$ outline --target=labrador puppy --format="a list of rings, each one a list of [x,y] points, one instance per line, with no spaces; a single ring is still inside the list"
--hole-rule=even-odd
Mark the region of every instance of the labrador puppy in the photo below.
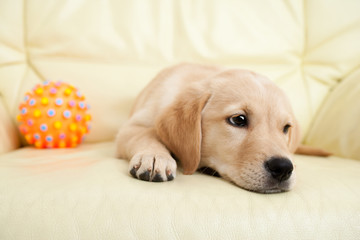
[[[176,177],[177,159],[181,165],[184,174],[192,174],[201,167],[210,167],[219,173],[221,177],[245,189],[257,192],[268,193],[287,191],[293,187],[295,180],[295,174],[291,156],[298,147],[300,140],[300,130],[289,101],[282,90],[264,76],[246,70],[189,64],[181,64],[166,69],[159,73],[138,96],[129,119],[120,129],[116,137],[117,157],[130,160],[129,171],[133,177],[146,181],[159,182],[172,180]]]

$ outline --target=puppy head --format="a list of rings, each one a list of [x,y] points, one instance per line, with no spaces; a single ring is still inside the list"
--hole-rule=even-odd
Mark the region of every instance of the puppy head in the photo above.
[[[291,189],[295,180],[294,167],[291,161],[291,152],[295,151],[299,141],[299,128],[287,98],[283,92],[274,84],[264,77],[248,71],[240,70],[229,70],[219,74],[208,81],[208,85],[192,89],[182,94],[181,98],[172,105],[164,116],[160,118],[157,127],[159,137],[169,149],[175,154],[182,164],[185,174],[191,174],[200,166],[212,167],[224,178],[243,188],[253,191],[266,193],[286,191]]]
[[[245,189],[265,193],[285,191],[292,189],[295,178],[294,167],[291,161],[291,154],[296,148],[299,142],[299,128],[288,100],[285,95],[274,83],[262,76],[247,71],[231,70],[218,75],[211,85],[212,95],[202,112],[202,164],[213,168],[219,172],[221,176]]]

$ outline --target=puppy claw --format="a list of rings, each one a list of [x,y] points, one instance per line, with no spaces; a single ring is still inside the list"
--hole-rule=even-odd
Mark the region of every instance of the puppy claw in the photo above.
[[[137,172],[137,168],[135,166],[130,170],[130,174],[135,178],[137,178],[136,174]]]
[[[171,174],[167,176],[167,180],[170,181],[172,181],[174,178],[175,177]]]
[[[163,182],[164,181],[160,174],[157,174],[153,177],[152,182]]]
[[[150,171],[145,171],[145,172],[139,175],[139,179],[145,181],[150,181]]]

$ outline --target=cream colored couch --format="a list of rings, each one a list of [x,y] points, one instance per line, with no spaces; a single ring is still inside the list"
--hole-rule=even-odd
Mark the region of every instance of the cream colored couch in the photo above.
[[[2,0],[0,6],[0,239],[249,239],[360,239],[360,1],[354,0],[269,1],[185,0],[181,1],[99,0],[30,1]],[[127,117],[135,97],[160,68],[183,61],[215,64],[252,69],[268,76],[288,93],[303,129],[303,141],[307,144],[324,148],[334,153],[334,157],[326,158],[296,156],[297,185],[294,190],[286,193],[266,195],[245,191],[221,179],[197,173],[191,176],[184,176],[179,171],[176,180],[165,183],[152,183],[135,180],[128,174],[126,161],[114,158],[114,137],[118,128]],[[20,147],[22,141],[16,128],[15,117],[18,113],[17,107],[25,92],[46,79],[67,81],[80,88],[92,106],[93,124],[92,130],[85,143],[78,148],[62,150],[38,150],[31,147]]]

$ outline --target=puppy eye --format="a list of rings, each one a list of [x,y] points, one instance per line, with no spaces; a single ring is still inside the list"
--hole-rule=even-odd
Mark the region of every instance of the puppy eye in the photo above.
[[[289,129],[291,126],[290,124],[286,124],[283,129],[283,133],[286,134],[288,133]]]
[[[242,127],[247,127],[248,125],[247,117],[244,115],[234,115],[232,116],[227,119],[228,123],[232,125],[232,126],[239,127],[244,128]]]

